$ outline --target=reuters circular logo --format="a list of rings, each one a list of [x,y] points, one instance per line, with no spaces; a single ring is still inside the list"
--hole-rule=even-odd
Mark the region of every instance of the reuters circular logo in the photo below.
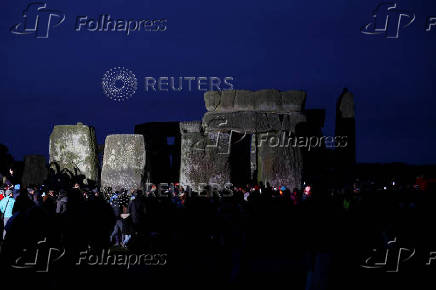
[[[106,71],[102,79],[102,86],[104,94],[109,98],[115,101],[121,102],[128,99],[136,92],[138,83],[135,75],[132,71],[127,69],[123,67],[116,67]]]

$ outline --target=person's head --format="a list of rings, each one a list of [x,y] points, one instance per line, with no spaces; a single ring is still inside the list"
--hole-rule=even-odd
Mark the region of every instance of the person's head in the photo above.
[[[5,196],[7,197],[8,196],[12,196],[13,195],[13,191],[9,189],[5,191]]]
[[[74,185],[75,190],[76,189],[79,189],[80,187],[79,183],[76,182]]]
[[[32,207],[34,204],[30,198],[25,194],[20,194],[16,199],[13,210],[14,213],[20,211],[24,211]]]
[[[29,194],[34,195],[35,191],[34,188],[30,187],[27,189]]]
[[[60,189],[59,192],[59,198],[61,198],[67,196],[67,194],[66,190],[62,189]]]
[[[82,198],[82,194],[80,190],[75,188],[72,189],[67,192],[68,203],[76,203],[80,202],[81,198]]]

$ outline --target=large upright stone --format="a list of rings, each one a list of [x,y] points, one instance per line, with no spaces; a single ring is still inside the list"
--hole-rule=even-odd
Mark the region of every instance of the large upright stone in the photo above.
[[[338,100],[337,105],[337,117],[340,118],[355,118],[355,112],[354,97],[352,93],[346,89],[345,88],[343,92],[341,95]]]
[[[83,177],[85,184],[87,180],[98,181],[98,162],[96,137],[94,128],[77,122],[77,125],[55,125],[50,136],[49,154],[50,156],[50,167],[67,173],[73,178]]]
[[[206,177],[201,173],[201,164],[203,160],[203,152],[205,140],[201,127],[201,122],[180,122],[181,144],[181,155],[180,178],[180,183],[185,189],[188,185],[196,191],[198,184],[206,181]]]
[[[336,163],[337,175],[340,176],[339,181],[344,186],[350,186],[353,181],[353,170],[356,162],[356,158],[355,113],[354,97],[352,93],[346,89],[344,89],[337,102],[336,115],[336,125],[335,132],[336,138],[342,139],[341,146],[337,145],[335,149],[336,157]]]
[[[289,132],[283,131],[281,132],[271,132],[256,134],[257,144],[257,182],[269,183],[269,184],[276,187],[285,186],[290,189],[300,188],[302,183],[303,165],[303,156],[301,148],[295,143],[289,140]]]
[[[299,127],[307,121],[304,112],[306,93],[302,91],[283,91],[269,89],[257,91],[241,90],[211,91],[205,93],[204,98],[207,111],[201,122],[181,124],[182,142],[182,151],[181,184],[195,186],[200,183],[211,183],[215,182],[222,186],[231,181],[242,184],[246,182],[267,182],[275,186],[283,185],[292,188],[301,186],[303,170],[303,162],[302,151],[297,147],[272,146],[263,140],[264,136],[270,136],[266,139],[282,140],[282,133],[288,136],[295,135]]]
[[[268,183],[274,186],[286,186],[291,189],[301,187],[303,175],[303,153],[300,147],[288,140],[292,136],[296,136],[298,126],[307,121],[304,111],[305,93],[301,91],[294,91],[282,92],[275,90],[262,90],[257,92],[245,91],[234,91],[235,99],[233,111],[222,108],[207,111],[203,118],[203,126],[206,133],[213,133],[217,134],[230,133],[230,144],[239,143],[238,138],[251,138],[250,155],[250,169],[252,181]],[[234,162],[239,162],[237,158],[230,159],[230,177],[237,182],[234,177],[242,175],[237,170],[242,170],[238,166],[234,166]],[[237,148],[230,146],[233,156],[246,153],[232,151]],[[214,94],[209,94],[207,98],[211,98]]]
[[[24,158],[24,167],[21,184],[22,186],[37,185],[43,184],[43,183],[47,177],[48,171],[46,163],[46,158],[42,155],[26,155]]]
[[[221,188],[230,182],[230,166],[229,161],[230,147],[230,134],[225,132],[204,132],[202,128],[201,122],[180,122],[181,140],[181,157],[180,180],[180,184],[185,187],[190,186],[193,190],[198,191],[206,185]]]
[[[145,147],[143,135],[135,134],[118,134],[116,135],[110,135],[106,137],[104,152],[103,165],[101,177],[101,188],[111,187],[113,190],[128,189],[142,189],[144,183],[145,155]]]
[[[338,99],[337,103],[336,118],[336,123],[335,134],[337,137],[341,137],[347,141],[342,143],[347,145],[336,148],[339,155],[340,162],[344,164],[344,166],[350,166],[355,164],[356,153],[355,150],[355,112],[354,97],[352,93],[345,88],[343,92]]]

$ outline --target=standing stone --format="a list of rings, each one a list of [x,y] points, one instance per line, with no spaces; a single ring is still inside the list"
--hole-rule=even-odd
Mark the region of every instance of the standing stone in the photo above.
[[[252,181],[256,180],[257,182],[258,170],[258,166],[257,161],[258,157],[257,150],[257,141],[256,134],[253,134],[251,138],[250,151],[250,176]]]
[[[133,134],[118,134],[116,135],[110,135],[106,137],[104,150],[103,165],[101,177],[101,188],[111,187],[113,190],[128,189],[142,189],[144,184],[145,156],[145,147],[143,135]]]
[[[337,102],[335,135],[342,140],[341,144],[336,146],[336,166],[338,179],[341,186],[350,186],[353,181],[353,172],[356,161],[355,118],[355,112],[354,97],[352,93],[345,88]]]
[[[24,158],[24,169],[21,184],[22,186],[37,185],[43,184],[47,177],[48,171],[46,164],[46,158],[42,155],[26,155]]]
[[[258,91],[243,91],[209,92],[205,93],[205,100],[207,111],[203,117],[203,126],[206,132],[225,132],[238,133],[236,138],[240,138],[241,134],[245,138],[251,138],[250,155],[250,169],[252,180],[258,183],[260,182],[269,183],[273,186],[286,186],[291,189],[300,187],[303,179],[303,153],[300,147],[295,145],[289,138],[296,135],[298,127],[307,122],[304,110],[306,95],[305,91],[289,91],[283,92],[276,90],[262,90]],[[231,177],[235,177],[240,172],[230,172]],[[226,98],[225,105],[223,107],[223,98]],[[235,152],[232,154],[241,154],[244,152]],[[231,144],[238,141],[233,139]],[[234,96],[234,102],[230,99]],[[232,139],[236,136],[232,134]]]
[[[300,188],[302,181],[303,157],[301,148],[296,144],[288,139],[290,132],[282,131],[280,132],[269,132],[257,134],[256,139],[258,139],[257,146],[257,182],[269,183],[269,184],[276,187],[285,186],[290,189]]]
[[[240,90],[227,90],[225,91],[212,91],[204,93],[204,99],[207,111],[203,117],[202,122],[186,122],[180,124],[182,136],[181,169],[180,178],[182,185],[196,186],[200,183],[217,183],[221,188],[233,179],[236,183],[251,182],[267,182],[274,186],[284,185],[289,188],[300,187],[302,182],[303,168],[303,158],[301,149],[295,146],[273,145],[265,143],[264,136],[268,135],[278,141],[282,140],[282,136],[295,136],[298,127],[307,121],[304,112],[306,93],[302,91],[296,91],[262,90],[258,91]]]
[[[225,132],[204,132],[202,128],[202,122],[180,122],[181,137],[181,157],[180,180],[180,184],[185,187],[190,186],[193,190],[198,191],[207,185],[216,188],[223,188],[226,184],[230,182],[230,167],[229,160],[230,152],[229,148],[230,140],[230,134]]]
[[[71,178],[83,178],[85,184],[88,181],[98,181],[98,161],[96,137],[94,128],[77,122],[77,125],[56,125],[53,130],[50,136],[49,154],[50,156],[50,167],[56,170],[60,170],[69,174]]]
[[[345,88],[343,92],[341,95],[338,100],[337,105],[337,117],[340,118],[355,118],[355,112],[354,97],[352,93],[346,89]]]
[[[355,112],[354,97],[352,93],[345,88],[343,92],[337,101],[336,122],[335,135],[338,137],[342,137],[347,142],[342,142],[345,146],[338,147],[337,149],[339,156],[340,162],[345,166],[350,166],[354,165],[356,161],[355,142]]]
[[[180,184],[184,187],[190,186],[196,190],[199,183],[205,182],[205,176],[202,175],[200,168],[203,157],[203,153],[205,140],[204,136],[201,131],[201,122],[180,122],[181,142],[181,154],[180,177]]]

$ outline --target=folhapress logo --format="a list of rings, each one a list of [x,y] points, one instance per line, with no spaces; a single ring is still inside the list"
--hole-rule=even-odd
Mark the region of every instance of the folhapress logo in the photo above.
[[[96,17],[84,16],[76,16],[73,28],[73,32],[124,32],[127,36],[132,35],[136,32],[163,32],[167,30],[167,19],[163,18],[132,19],[120,17],[112,18],[110,14],[101,14]],[[47,9],[47,3],[37,2],[31,2],[23,12],[23,21],[11,27],[11,33],[21,35],[33,35],[37,38],[48,38],[51,28],[57,27],[65,21],[66,15],[62,11]]]
[[[51,27],[56,27],[63,23],[65,19],[65,14],[60,11],[48,9],[46,3],[34,2],[29,4],[23,12],[23,22],[15,25],[9,30],[15,34],[24,35],[33,34],[35,38],[48,38]]]
[[[373,12],[373,21],[361,28],[361,32],[365,34],[372,35],[383,35],[387,38],[399,38],[400,30],[405,28],[409,26],[414,22],[416,17],[415,14],[405,10],[398,9],[396,3],[383,3],[378,5],[376,9]]]
[[[387,242],[384,249],[372,249],[371,253],[360,266],[362,268],[382,271],[385,272],[391,272],[398,273],[401,267],[407,265],[406,262],[408,263],[408,269],[412,269],[419,265],[427,267],[431,269],[435,269],[434,261],[436,260],[436,251],[432,251],[428,249],[417,249],[414,247],[401,247],[396,237],[394,239]]]

